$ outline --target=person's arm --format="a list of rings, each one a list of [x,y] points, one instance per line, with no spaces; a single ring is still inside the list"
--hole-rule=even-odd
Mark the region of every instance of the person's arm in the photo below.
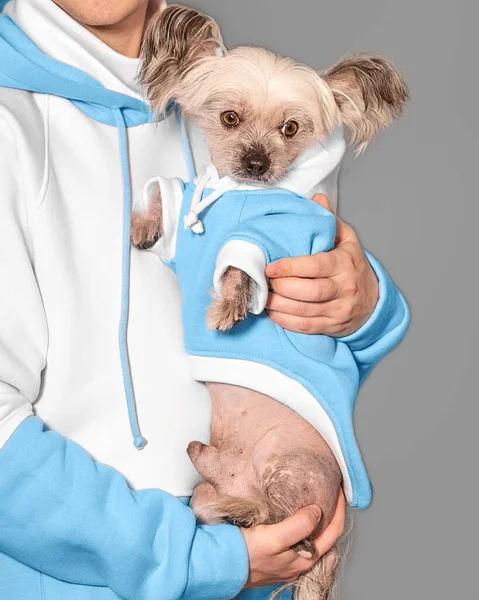
[[[379,262],[370,253],[364,252],[379,282],[379,298],[372,314],[366,322],[357,330],[349,335],[336,338],[347,344],[351,350],[359,369],[360,385],[377,362],[396,347],[405,336],[410,322],[410,313],[408,305],[404,297],[392,281],[388,274]]]
[[[173,496],[159,490],[132,491],[120,473],[96,462],[78,445],[47,429],[39,419],[31,417],[24,420],[0,452],[0,549],[19,561],[53,577],[77,584],[108,587],[121,597],[127,599],[189,598],[206,600],[229,598],[238,593],[245,583],[248,571],[248,557],[240,530],[229,525],[197,526],[192,511]]]

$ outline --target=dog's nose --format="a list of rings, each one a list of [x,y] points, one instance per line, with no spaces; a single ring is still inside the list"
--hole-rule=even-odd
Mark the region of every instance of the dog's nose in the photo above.
[[[245,169],[250,175],[255,176],[259,176],[264,174],[268,169],[270,165],[270,161],[266,154],[264,154],[257,152],[250,152],[244,156],[242,161]]]

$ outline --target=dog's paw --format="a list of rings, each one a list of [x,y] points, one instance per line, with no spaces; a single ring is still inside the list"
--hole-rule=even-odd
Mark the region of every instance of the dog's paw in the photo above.
[[[253,287],[253,281],[246,273],[234,267],[229,267],[225,272],[222,279],[222,291],[221,296],[214,299],[208,310],[207,321],[209,328],[223,331],[227,331],[247,316],[252,295]]]
[[[207,322],[210,329],[216,329],[222,331],[228,331],[236,324],[245,318],[248,313],[248,305],[242,302],[240,298],[232,299],[218,298],[213,301],[209,308],[207,318]]]
[[[148,203],[145,209],[141,212],[133,212],[131,216],[130,229],[130,238],[133,245],[140,249],[149,249],[156,243],[163,234],[163,222],[162,205],[160,188],[157,184],[152,190],[150,194]]]
[[[133,213],[131,217],[130,237],[133,245],[140,249],[149,249],[158,241],[162,233],[162,223],[157,219],[152,219],[148,213]]]

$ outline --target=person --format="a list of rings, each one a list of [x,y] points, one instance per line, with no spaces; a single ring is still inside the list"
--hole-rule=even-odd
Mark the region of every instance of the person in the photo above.
[[[207,440],[211,409],[206,388],[191,379],[183,347],[179,295],[174,276],[153,254],[129,249],[129,212],[147,180],[159,172],[168,177],[189,177],[175,112],[153,118],[143,100],[137,77],[141,39],[146,19],[163,4],[141,0],[47,0],[0,0],[0,190],[0,277],[3,284],[0,300],[0,599],[153,600],[218,600],[236,596],[266,598],[270,584],[292,580],[314,564],[289,549],[316,528],[318,509],[308,506],[280,524],[243,530],[231,525],[199,526],[186,502],[199,479],[185,453],[189,440]],[[270,317],[284,328],[314,334],[363,336],[378,329],[398,297],[395,288],[378,281],[352,229],[339,220],[336,248],[327,254],[283,260],[267,267],[273,291],[267,306]],[[318,557],[334,545],[344,526],[344,499],[340,496],[334,521],[316,542]],[[209,161],[200,130],[188,127],[197,172]]]

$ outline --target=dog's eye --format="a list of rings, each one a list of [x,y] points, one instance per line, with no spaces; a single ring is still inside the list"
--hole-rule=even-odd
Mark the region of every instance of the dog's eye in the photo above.
[[[299,126],[297,122],[293,120],[286,122],[281,129],[282,134],[287,138],[290,138],[294,136],[297,132],[299,128]]]
[[[240,120],[238,115],[236,112],[232,111],[226,111],[221,114],[221,119],[224,125],[225,125],[229,127],[235,127],[239,124]]]

